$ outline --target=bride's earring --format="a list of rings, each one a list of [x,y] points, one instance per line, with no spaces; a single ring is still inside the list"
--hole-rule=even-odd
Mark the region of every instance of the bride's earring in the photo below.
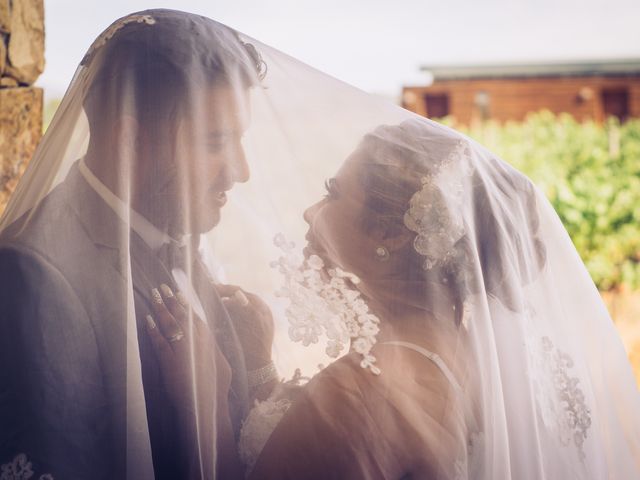
[[[390,256],[390,254],[387,248],[383,246],[378,246],[375,251],[376,256],[377,260],[383,262],[388,260]]]

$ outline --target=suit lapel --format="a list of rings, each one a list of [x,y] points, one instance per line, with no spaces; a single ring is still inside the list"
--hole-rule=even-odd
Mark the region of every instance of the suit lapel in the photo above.
[[[136,234],[132,231],[130,239],[131,261],[131,270],[134,290],[143,298],[147,301],[149,307],[151,306],[150,299],[150,291],[154,288],[158,288],[160,284],[164,283],[171,287],[175,291],[177,288],[170,272],[162,263],[146,243]]]
[[[232,377],[229,401],[232,411],[231,413],[236,435],[238,436],[242,420],[246,417],[250,406],[249,401],[247,375],[243,351],[230,317],[228,313],[224,307],[206,267],[198,257],[193,266],[193,275],[196,289],[206,314],[210,328],[215,332],[216,341],[232,370]]]
[[[89,237],[111,262],[126,284],[126,264],[130,261],[133,286],[136,295],[136,320],[140,342],[144,344],[144,314],[152,311],[151,307],[150,290],[164,283],[177,290],[177,286],[169,270],[158,258],[155,253],[136,233],[132,231],[86,182],[75,164],[71,169],[66,180],[70,186],[67,190],[74,193],[73,198],[67,199],[69,204],[79,217]],[[202,261],[196,256],[192,266],[192,284],[202,304],[209,327],[214,331],[217,343],[232,369],[231,391],[229,397],[236,434],[238,434],[241,422],[248,411],[249,403],[246,368],[241,346],[231,320],[218,295]],[[141,357],[145,348],[141,343]],[[129,252],[125,248],[128,242]]]

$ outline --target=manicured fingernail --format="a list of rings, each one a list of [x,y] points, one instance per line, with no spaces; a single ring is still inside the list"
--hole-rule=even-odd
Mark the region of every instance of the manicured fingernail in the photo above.
[[[165,284],[161,284],[160,286],[160,290],[161,290],[164,297],[168,298],[172,298],[174,295],[172,290],[169,286]]]
[[[249,301],[245,294],[241,290],[237,290],[234,294],[235,299],[239,302],[241,306],[247,306],[249,303]]]
[[[148,325],[150,329],[154,329],[156,328],[156,324],[151,315],[147,314],[146,316],[146,320]]]
[[[160,292],[158,291],[159,290],[155,288],[151,290],[151,293],[153,302],[159,305],[163,305],[163,301]]]
[[[178,301],[183,307],[187,307],[188,306],[188,302],[185,296],[181,291],[177,291],[175,295]]]

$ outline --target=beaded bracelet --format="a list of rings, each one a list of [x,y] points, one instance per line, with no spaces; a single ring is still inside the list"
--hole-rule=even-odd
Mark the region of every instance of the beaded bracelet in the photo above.
[[[249,388],[254,388],[274,380],[278,379],[278,373],[274,364],[272,360],[264,366],[254,370],[247,371],[248,382]]]

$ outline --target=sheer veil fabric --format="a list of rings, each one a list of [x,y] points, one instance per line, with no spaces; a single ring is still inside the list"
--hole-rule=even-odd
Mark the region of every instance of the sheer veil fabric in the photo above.
[[[473,479],[640,478],[640,398],[621,341],[591,279],[551,205],[527,178],[477,143],[448,128],[353,88],[253,39],[204,17],[171,10],[148,10],[118,19],[92,43],[0,222],[0,478],[113,478],[412,478]],[[283,410],[248,466],[240,455],[249,418],[255,411],[255,346],[266,346],[281,379],[288,380]],[[273,320],[274,332],[247,325],[243,306]],[[169,310],[186,312],[183,321],[171,323],[156,302],[160,294]]]

